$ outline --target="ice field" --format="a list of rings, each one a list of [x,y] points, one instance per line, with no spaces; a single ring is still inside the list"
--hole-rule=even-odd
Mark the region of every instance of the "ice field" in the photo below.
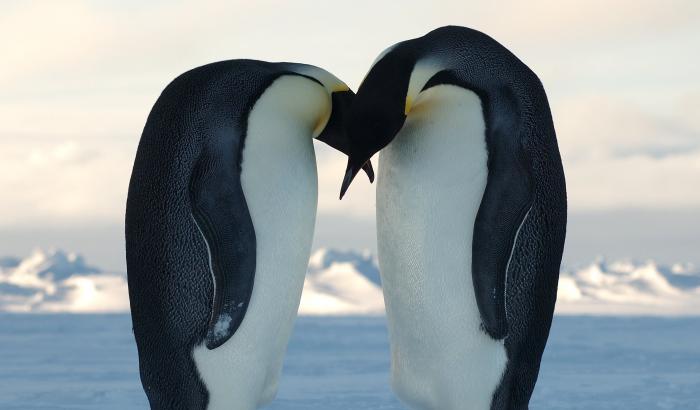
[[[700,409],[700,318],[656,318],[557,316],[543,362],[539,380],[531,405],[532,410],[565,409]],[[16,314],[0,313],[0,408],[5,410],[46,409],[102,409],[106,410],[147,409],[147,403],[138,378],[136,351],[131,331],[130,316],[123,314]],[[403,409],[390,391],[388,344],[384,317],[299,317],[288,351],[278,396],[268,409]]]

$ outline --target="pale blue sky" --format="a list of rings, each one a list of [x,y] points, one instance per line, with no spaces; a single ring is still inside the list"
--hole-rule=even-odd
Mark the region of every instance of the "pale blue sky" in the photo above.
[[[700,244],[700,133],[700,1],[537,1],[533,2],[405,1],[395,3],[371,1],[301,2],[115,2],[3,2],[0,8],[0,149],[0,254],[23,254],[36,245],[52,244],[83,252],[96,263],[119,269],[123,267],[122,221],[127,184],[136,147],[147,113],[163,87],[180,72],[213,61],[236,58],[297,61],[322,66],[356,87],[378,53],[391,44],[446,24],[466,25],[486,32],[512,50],[541,77],[550,98],[568,183],[571,221],[566,260],[577,263],[599,254],[700,262],[697,250]],[[344,160],[341,155],[318,145],[320,177],[319,219],[316,244],[355,248],[374,248],[373,216],[374,188],[364,181],[354,184],[346,200],[336,201]],[[654,234],[643,234],[646,225]]]

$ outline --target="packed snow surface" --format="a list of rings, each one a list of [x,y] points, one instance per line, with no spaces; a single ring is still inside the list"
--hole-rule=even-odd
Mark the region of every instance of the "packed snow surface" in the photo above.
[[[616,261],[608,263],[603,260],[598,260],[588,265],[562,271],[559,285],[557,311],[564,314],[628,315],[700,315],[700,271],[691,265],[679,264],[664,266],[651,261]],[[0,311],[23,312],[128,312],[129,308],[126,275],[122,273],[105,272],[86,263],[80,255],[59,250],[38,250],[25,259],[8,257],[0,258]],[[367,252],[343,251],[320,248],[311,256],[299,311],[303,315],[383,315],[384,309],[379,272],[375,258]]]
[[[653,262],[618,261],[609,263],[599,260],[586,266],[562,271],[557,308],[560,313],[608,316],[556,316],[530,409],[700,409],[700,317],[664,318],[650,315],[687,316],[700,315],[700,272],[690,265],[661,266]],[[138,379],[138,365],[130,318],[125,314],[64,314],[59,312],[128,312],[128,294],[125,274],[105,272],[86,263],[79,255],[58,250],[37,251],[25,259],[0,258],[0,311],[36,314],[0,313],[0,409],[147,409],[147,403]],[[267,409],[402,409],[389,387],[389,355],[380,279],[375,258],[371,254],[322,249],[312,254],[299,311],[304,316],[298,319],[285,361],[278,397]]]
[[[700,408],[700,318],[600,317],[558,316],[554,322],[530,410],[612,410],[629,409],[652,410],[672,409],[695,410]],[[129,315],[12,314],[0,313],[0,408],[4,410],[92,409],[111,410],[144,410],[149,407],[139,381],[136,349]],[[389,350],[384,317],[301,317],[297,321],[285,360],[277,397],[266,410],[340,410],[357,409],[378,410],[403,409],[389,388]]]

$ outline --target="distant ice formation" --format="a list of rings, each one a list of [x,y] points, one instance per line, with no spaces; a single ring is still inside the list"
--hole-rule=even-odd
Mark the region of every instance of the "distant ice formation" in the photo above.
[[[4,263],[0,265],[0,311],[23,312],[68,312],[72,313],[105,312],[121,312],[129,310],[129,305],[126,278],[123,274],[103,272],[97,268],[87,265],[81,256],[55,249],[46,251],[38,249],[24,260],[3,258]]]
[[[678,264],[670,266],[659,265],[654,262],[617,261],[609,263],[599,259],[589,265],[561,272],[556,312],[562,314],[629,315],[700,315],[700,271],[691,265]],[[129,306],[126,276],[120,273],[106,272],[87,264],[78,254],[55,250],[37,250],[25,259],[8,257],[0,258],[0,311],[21,312],[128,312]],[[380,315],[385,312],[379,274],[375,258],[369,252],[341,251],[329,249],[318,249],[311,257],[299,311],[303,315]]]
[[[636,314],[643,315],[700,315],[700,271],[688,264],[675,264],[671,266],[661,266],[652,261],[641,262],[629,261],[616,261],[609,264],[601,259],[579,269],[562,272],[559,283],[557,307],[558,313],[616,315]]]
[[[375,261],[369,253],[345,252],[326,249],[319,249],[311,256],[299,310],[301,315],[379,315],[384,314],[384,304],[377,266]]]

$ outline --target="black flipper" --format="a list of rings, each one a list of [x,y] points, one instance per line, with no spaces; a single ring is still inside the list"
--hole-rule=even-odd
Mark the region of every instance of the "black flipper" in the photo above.
[[[346,127],[345,123],[349,114],[350,108],[355,95],[351,90],[345,91],[337,91],[332,93],[332,110],[331,115],[323,131],[316,139],[320,140],[335,149],[349,156],[350,154],[350,142],[345,133]],[[370,159],[362,167],[371,182],[374,182],[374,172]]]
[[[242,189],[240,180],[239,151],[236,147],[236,132],[221,125],[228,123],[224,118],[210,124],[208,142],[198,160],[190,181],[190,192],[193,217],[206,242],[210,257],[210,267],[214,281],[214,291],[212,309],[205,340],[206,347],[213,350],[226,342],[237,330],[245,316],[253,289],[256,264],[256,242],[254,229]],[[344,137],[342,125],[355,93],[348,91],[332,93],[333,108],[328,123],[318,139],[347,154],[349,145]],[[371,180],[375,177],[369,161],[364,168]]]
[[[472,259],[472,274],[477,304],[479,309],[484,330],[494,339],[502,339],[508,335],[508,324],[506,314],[506,286],[508,265],[519,229],[533,203],[533,189],[529,158],[522,145],[523,134],[520,130],[523,126],[518,105],[508,89],[481,96],[486,122],[486,134],[488,150],[488,175],[486,188],[476,217],[473,234]]]
[[[190,192],[193,216],[207,244],[210,258],[210,267],[214,280],[214,293],[212,311],[205,341],[207,348],[214,349],[226,342],[235,332],[244,318],[252,293],[256,263],[256,243],[254,229],[242,189],[240,179],[240,171],[234,158],[235,152],[231,147],[218,147],[217,149],[205,148],[194,169],[190,184]]]

